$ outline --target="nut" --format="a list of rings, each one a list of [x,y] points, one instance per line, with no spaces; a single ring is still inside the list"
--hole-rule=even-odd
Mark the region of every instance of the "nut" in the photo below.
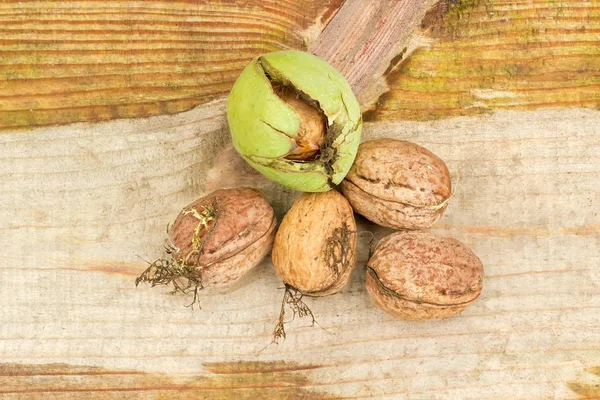
[[[438,157],[423,147],[410,142],[391,139],[379,139],[361,143],[355,162],[341,185],[342,191],[356,212],[379,225],[399,229],[420,229],[430,227],[440,218],[447,207],[447,203],[451,195],[451,178],[446,164]]]
[[[271,53],[253,59],[237,79],[228,98],[227,115],[233,143],[236,149],[248,163],[267,177],[289,188],[307,192],[326,191],[340,183],[352,165],[359,144],[362,127],[362,119],[359,105],[348,83],[340,73],[320,58],[304,52],[290,50]]]
[[[199,199],[185,207],[180,213],[168,231],[169,243],[166,247],[169,258],[156,260],[136,281],[136,285],[142,282],[148,282],[153,286],[161,284],[174,286],[175,290],[185,293],[209,286],[221,286],[234,282],[258,264],[268,253],[272,246],[276,224],[276,219],[272,208],[257,190],[246,188],[218,190]]]
[[[192,203],[183,209],[169,231],[169,239],[174,248],[178,249],[173,255],[174,259],[202,269],[203,281],[204,285],[222,285],[235,281],[261,261],[268,253],[272,246],[276,224],[276,219],[272,208],[257,190],[248,188],[218,190]]]
[[[272,254],[272,260],[276,271],[285,283],[303,294],[314,296],[322,296],[335,293],[342,289],[348,281],[356,262],[356,247],[357,241],[356,228],[352,209],[345,198],[335,190],[323,193],[305,193],[297,200],[283,219],[275,238]]]
[[[447,317],[461,312],[476,300],[481,293],[483,282],[483,266],[480,260],[472,251],[459,241],[451,238],[440,237],[429,233],[404,231],[391,234],[380,241],[368,263],[366,282],[367,289],[372,299],[380,308],[403,319],[418,320]]]

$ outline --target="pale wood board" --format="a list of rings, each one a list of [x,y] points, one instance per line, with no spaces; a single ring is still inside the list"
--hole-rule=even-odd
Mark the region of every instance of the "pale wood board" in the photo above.
[[[598,396],[599,375],[594,367],[600,366],[600,169],[600,112],[582,109],[497,112],[493,114],[423,122],[379,122],[365,124],[365,139],[390,135],[422,144],[443,158],[460,180],[448,211],[432,231],[457,238],[473,248],[486,266],[484,290],[478,302],[456,318],[419,323],[396,320],[375,308],[363,287],[366,235],[362,240],[361,256],[351,284],[340,295],[308,300],[322,328],[308,326],[308,320],[295,321],[288,326],[288,339],[278,346],[268,346],[282,296],[281,285],[268,260],[232,288],[202,292],[200,311],[183,307],[191,299],[167,294],[163,288],[134,287],[134,279],[146,266],[137,255],[149,259],[160,256],[166,227],[181,208],[201,194],[217,153],[228,146],[223,100],[173,116],[41,128],[28,131],[2,133],[0,151],[0,361],[9,371],[0,374],[0,398],[299,398],[412,398],[417,399],[570,398]],[[46,366],[51,371],[11,373],[7,362],[22,365],[60,363],[101,367],[109,372],[63,372],[60,366]],[[295,194],[258,178],[252,183],[266,191],[281,215]],[[261,369],[227,371],[215,370],[214,362],[232,365],[241,360],[267,366],[267,382],[258,377]],[[131,371],[173,377],[169,384],[151,375],[134,378]],[[206,388],[206,379],[232,375],[230,379]],[[376,229],[362,220],[363,228]]]
[[[216,99],[190,111],[169,116],[0,132],[0,398],[114,399],[181,398],[258,399],[339,398],[492,399],[600,398],[600,216],[599,111],[580,109],[548,109],[529,112],[496,110],[564,106],[598,108],[598,1],[460,1],[445,15],[453,1],[439,1],[421,22],[421,33],[413,30],[433,1],[254,1],[103,2],[88,0],[71,4],[7,0],[0,6],[2,111],[1,126],[27,126],[173,113]],[[363,287],[368,234],[361,234],[360,260],[351,283],[340,295],[308,300],[321,326],[311,328],[305,320],[291,322],[285,343],[268,347],[283,291],[268,259],[235,286],[202,292],[200,311],[183,307],[192,299],[169,295],[164,288],[133,287],[147,260],[161,256],[166,228],[182,207],[207,191],[222,187],[248,185],[262,189],[281,217],[297,194],[262,178],[244,163],[229,143],[223,96],[248,58],[265,50],[308,47],[344,72],[365,108],[389,86],[367,117],[363,138],[391,136],[421,143],[446,160],[458,183],[448,211],[432,231],[458,238],[474,249],[486,266],[485,288],[478,302],[457,318],[419,323],[399,321],[375,309]],[[72,91],[112,89],[92,103]],[[378,239],[387,232],[359,219],[360,228],[375,231]],[[472,116],[423,122],[401,120],[434,119],[460,115]],[[136,32],[132,40],[125,40],[121,30]],[[197,47],[219,36],[218,45]],[[248,25],[250,15],[263,22]]]

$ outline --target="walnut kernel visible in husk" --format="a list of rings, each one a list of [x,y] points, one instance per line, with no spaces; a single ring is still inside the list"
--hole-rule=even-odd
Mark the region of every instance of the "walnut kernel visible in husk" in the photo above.
[[[477,299],[482,291],[483,281],[483,265],[477,256],[467,247],[457,240],[422,232],[405,231],[391,234],[380,241],[368,263],[366,282],[367,289],[374,302],[382,309],[392,314],[408,320],[422,320],[447,317],[460,313]]]
[[[234,282],[258,264],[268,253],[272,246],[276,224],[276,219],[272,208],[256,189],[244,188],[218,190],[197,200],[184,208],[168,230],[167,258],[155,260],[136,280],[136,287],[141,281],[153,285],[172,285],[175,292],[194,293],[193,305],[197,300],[198,291],[209,286],[222,286]]]
[[[340,183],[350,168],[356,155],[362,129],[362,117],[360,106],[344,76],[325,61],[310,53],[294,50],[288,50],[269,53],[254,58],[239,75],[229,95],[227,103],[227,116],[233,144],[240,155],[253,167],[268,178],[292,189],[305,192],[317,192],[328,191]]]
[[[451,178],[446,164],[438,157],[423,147],[410,142],[393,139],[378,139],[365,142],[360,145],[355,162],[341,185],[342,191],[356,212],[379,225],[399,229],[420,229],[430,227],[440,218],[447,207],[447,203],[451,196]]]

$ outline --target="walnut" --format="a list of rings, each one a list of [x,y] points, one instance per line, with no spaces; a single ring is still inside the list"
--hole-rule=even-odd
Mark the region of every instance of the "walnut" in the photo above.
[[[320,193],[305,193],[297,200],[283,219],[275,238],[272,255],[272,260],[277,272],[284,282],[304,294],[314,296],[322,296],[338,292],[348,281],[356,262],[356,247],[357,241],[356,228],[352,209],[345,198],[335,191]]]
[[[379,225],[399,229],[420,229],[432,226],[442,215],[451,196],[451,178],[446,164],[427,149],[410,142],[391,139],[379,139],[361,143],[355,162],[341,185],[342,191],[356,212]]]
[[[366,282],[367,289],[374,302],[384,310],[403,319],[418,320],[447,317],[461,312],[478,298],[482,290],[483,280],[483,265],[477,256],[467,247],[456,239],[437,236],[430,233],[405,231],[391,234],[380,241],[368,263]]]

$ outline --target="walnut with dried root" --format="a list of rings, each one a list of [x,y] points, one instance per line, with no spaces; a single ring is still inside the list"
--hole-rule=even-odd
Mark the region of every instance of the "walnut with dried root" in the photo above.
[[[283,329],[284,307],[287,303],[293,310],[295,315],[313,315],[302,301],[302,295],[318,297],[336,293],[342,289],[349,280],[356,261],[357,231],[352,209],[346,199],[336,191],[320,193],[305,193],[297,200],[283,219],[275,238],[272,254],[272,260],[276,271],[285,283],[286,287],[280,320],[275,332],[275,339],[286,336]]]
[[[276,219],[272,208],[257,190],[246,188],[218,190],[199,199],[184,208],[168,230],[167,258],[155,261],[136,281],[136,285],[144,281],[153,285],[173,285],[174,291],[183,293],[194,292],[194,305],[199,289],[210,286],[222,286],[236,281],[258,264],[271,251],[276,225]]]

